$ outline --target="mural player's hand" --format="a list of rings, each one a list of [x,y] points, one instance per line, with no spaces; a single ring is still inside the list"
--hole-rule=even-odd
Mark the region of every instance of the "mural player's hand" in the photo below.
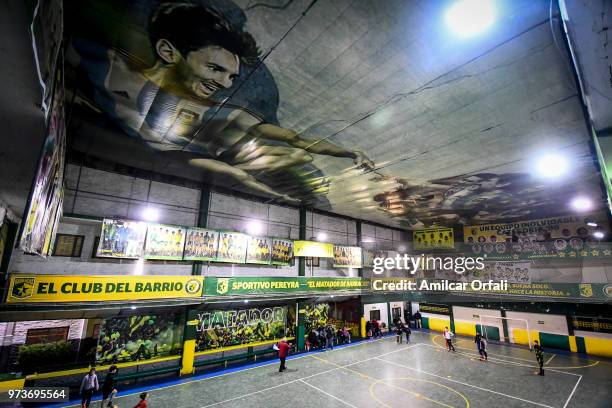
[[[359,151],[353,151],[353,158],[354,162],[358,167],[369,170],[374,170],[375,166],[374,162],[366,156],[363,152]]]

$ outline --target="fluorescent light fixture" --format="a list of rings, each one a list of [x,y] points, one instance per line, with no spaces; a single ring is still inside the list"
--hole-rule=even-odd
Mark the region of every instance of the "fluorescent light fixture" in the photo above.
[[[246,299],[245,298],[244,303],[249,303],[249,301],[250,300]]]
[[[447,11],[445,17],[446,22],[452,32],[462,37],[472,37],[488,29],[495,22],[495,9],[491,0],[457,0]]]
[[[154,222],[159,220],[160,213],[158,209],[153,207],[148,207],[143,210],[142,214],[142,218],[146,221]]]
[[[587,224],[587,226],[593,227],[597,227],[599,225],[596,222],[592,221],[588,221]]]
[[[318,241],[326,241],[328,237],[326,233],[324,232],[319,232],[316,237]]]
[[[256,220],[250,220],[247,224],[247,232],[252,235],[260,235],[262,234],[264,229],[263,225],[260,221]]]
[[[593,233],[593,236],[598,239],[603,239],[604,237],[604,233],[600,231],[597,231]]]
[[[585,197],[577,197],[572,200],[571,205],[575,210],[580,211],[587,211],[593,208],[593,204],[591,200]]]
[[[537,171],[540,176],[546,178],[553,179],[558,178],[566,174],[568,170],[569,166],[568,161],[564,156],[554,154],[550,154],[544,156],[540,158],[537,164]]]
[[[133,310],[137,309],[138,308],[134,305],[133,305],[129,308]]]

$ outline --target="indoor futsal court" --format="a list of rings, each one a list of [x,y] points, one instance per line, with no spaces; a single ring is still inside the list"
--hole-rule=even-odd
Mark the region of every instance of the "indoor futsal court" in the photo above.
[[[566,354],[545,353],[545,376],[541,377],[533,374],[537,369],[534,354],[525,348],[490,343],[488,362],[479,361],[472,339],[457,337],[454,342],[457,352],[450,352],[445,349],[442,335],[415,331],[409,343],[397,344],[394,336],[342,346],[327,352],[318,351],[296,356],[287,361],[287,371],[279,374],[276,360],[202,376],[183,381],[170,382],[122,392],[115,402],[119,407],[132,406],[138,394],[144,390],[148,391],[150,404],[157,407],[205,408],[210,407],[327,407],[458,407],[541,407],[554,408],[577,407],[609,407],[609,394],[612,387],[612,362]]]

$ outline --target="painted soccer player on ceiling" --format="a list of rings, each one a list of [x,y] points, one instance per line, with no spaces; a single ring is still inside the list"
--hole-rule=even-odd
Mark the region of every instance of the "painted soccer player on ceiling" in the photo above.
[[[540,216],[550,216],[550,209],[554,207],[557,194],[571,196],[573,186],[569,184],[558,189],[553,196],[545,184],[538,184],[528,174],[522,173],[480,173],[467,176],[452,177],[434,180],[425,184],[414,185],[403,179],[396,180],[401,186],[395,190],[375,195],[374,199],[381,209],[393,217],[404,220],[407,227],[417,228],[430,226],[434,224],[445,225],[456,223],[461,224],[494,222],[501,219],[510,221]]]
[[[238,81],[249,81],[249,72],[258,60],[259,52],[255,39],[249,34],[228,21],[225,16],[211,8],[191,3],[161,4],[151,15],[148,25],[148,33],[155,60],[154,65],[144,68],[120,50],[109,48],[106,52],[108,69],[100,76],[100,62],[91,57],[91,45],[86,42],[72,41],[81,58],[81,63],[96,88],[96,104],[129,134],[140,138],[156,150],[167,152],[167,157],[178,158],[221,179],[231,179],[254,191],[289,201],[297,201],[302,192],[289,189],[280,190],[262,181],[280,171],[310,163],[315,154],[351,159],[358,167],[368,168],[374,165],[362,152],[346,149],[323,140],[305,140],[295,132],[267,121],[240,101],[232,92],[239,91]],[[278,101],[267,101],[276,106]]]

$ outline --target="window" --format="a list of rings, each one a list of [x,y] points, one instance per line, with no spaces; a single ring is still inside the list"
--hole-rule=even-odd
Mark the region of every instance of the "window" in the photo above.
[[[84,236],[80,235],[57,234],[53,256],[74,257],[80,257],[81,255],[84,238]]]
[[[33,329],[29,329],[26,336],[26,345],[35,344],[63,341],[67,340],[68,337],[69,327],[65,327],[47,328]]]
[[[375,320],[379,320],[381,319],[380,310],[371,310],[370,313],[370,321]]]
[[[101,236],[97,236],[94,238],[94,242],[92,250],[91,258],[99,258],[97,255],[97,250],[99,245],[100,237]]]

